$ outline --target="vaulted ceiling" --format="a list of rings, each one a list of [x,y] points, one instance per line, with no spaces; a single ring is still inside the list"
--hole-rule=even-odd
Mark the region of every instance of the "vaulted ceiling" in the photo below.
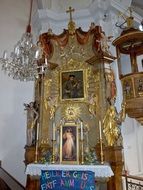
[[[65,13],[67,8],[70,6],[74,8],[77,12],[80,11],[84,11],[82,10],[89,12],[92,16],[96,14],[96,11],[97,13],[99,9],[104,13],[102,14],[109,12],[115,8],[118,12],[118,10],[124,13],[126,13],[127,8],[131,6],[132,7],[134,12],[137,16],[138,23],[141,22],[141,21],[143,17],[143,0],[37,0],[38,4],[38,9],[41,10],[47,10],[54,13],[55,15],[58,14],[59,16],[57,17],[60,17],[60,15]],[[56,17],[55,20],[57,19]]]
[[[66,8],[70,6],[74,7],[77,10],[84,9],[88,9],[95,1],[100,2],[106,6],[104,7],[105,9],[107,4],[108,4],[110,0],[80,0],[38,0],[38,8],[41,9],[49,9],[58,13],[65,12]],[[115,2],[121,3],[122,5],[122,2],[130,2],[127,4],[130,4],[133,8],[133,10],[141,16],[143,16],[143,0],[115,0]],[[110,1],[114,1],[114,0],[112,0]]]

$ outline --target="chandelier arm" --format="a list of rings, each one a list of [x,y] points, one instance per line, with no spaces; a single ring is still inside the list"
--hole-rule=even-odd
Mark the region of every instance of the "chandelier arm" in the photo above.
[[[29,17],[28,24],[26,30],[27,33],[31,33],[31,22],[32,12],[33,4],[33,0],[31,0],[30,4],[30,8]]]

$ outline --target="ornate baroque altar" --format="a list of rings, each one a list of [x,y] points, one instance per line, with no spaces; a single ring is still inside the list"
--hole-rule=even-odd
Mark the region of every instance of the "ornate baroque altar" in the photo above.
[[[124,104],[120,113],[117,113],[114,105],[116,96],[116,88],[114,74],[110,65],[116,58],[112,55],[109,49],[109,44],[111,37],[107,37],[101,27],[92,23],[88,31],[84,31],[80,28],[76,29],[75,23],[73,22],[71,13],[73,9],[69,8],[70,18],[67,31],[66,28],[61,35],[54,35],[50,28],[47,33],[40,34],[38,45],[41,47],[42,58],[38,61],[39,76],[35,82],[35,100],[29,104],[24,104],[27,111],[27,142],[25,148],[25,165],[33,162],[43,164],[58,164],[60,169],[63,164],[70,165],[89,165],[104,164],[104,161],[109,162],[115,175],[108,182],[108,189],[122,190],[121,179],[122,165],[123,165],[121,152],[122,148],[121,136],[119,126],[124,116]],[[37,181],[33,180],[29,174],[27,180],[27,189],[38,189]]]

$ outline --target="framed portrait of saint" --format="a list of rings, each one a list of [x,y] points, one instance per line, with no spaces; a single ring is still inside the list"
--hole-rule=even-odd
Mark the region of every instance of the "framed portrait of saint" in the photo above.
[[[60,94],[61,100],[84,100],[85,96],[85,71],[83,70],[76,70],[72,71],[66,71],[61,72],[60,77]]]
[[[134,94],[133,96],[133,83],[131,79],[124,79],[126,80],[122,80],[123,88],[123,92],[126,99],[128,99],[133,98]]]
[[[74,123],[67,123],[62,126],[61,125],[60,134],[60,163],[65,164],[79,164],[79,150],[78,133],[78,128],[76,124]]]

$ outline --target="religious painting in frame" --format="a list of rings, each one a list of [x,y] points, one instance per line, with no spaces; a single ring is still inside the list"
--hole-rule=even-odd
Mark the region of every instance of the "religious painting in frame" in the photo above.
[[[130,99],[133,98],[134,95],[133,90],[133,83],[131,79],[132,78],[127,78],[123,80],[122,79],[123,88],[123,92],[126,99]]]
[[[60,163],[63,164],[79,164],[79,145],[78,132],[78,128],[77,124],[73,123],[65,123],[65,124],[61,126],[60,131]]]
[[[73,70],[71,71],[62,71],[60,74],[60,96],[61,100],[78,100],[83,101],[85,98],[85,80],[86,82],[85,70]]]

